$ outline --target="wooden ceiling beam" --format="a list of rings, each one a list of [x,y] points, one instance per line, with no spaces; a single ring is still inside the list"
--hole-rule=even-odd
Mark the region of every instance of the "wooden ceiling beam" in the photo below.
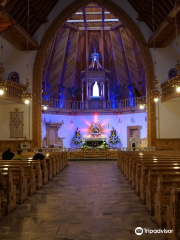
[[[36,20],[38,19],[34,18],[34,23],[33,21],[30,25],[29,33],[33,36],[37,29],[41,26],[42,22]],[[49,13],[54,7],[58,1],[59,0],[50,0],[52,1],[47,1],[46,10],[46,12],[44,12],[44,16],[47,17]],[[44,5],[44,2],[43,3]],[[36,23],[38,24],[35,24]]]
[[[10,0],[1,0],[0,2],[0,6],[1,4],[4,8]]]
[[[105,19],[104,12],[104,8],[102,8],[102,30],[104,30],[104,17]]]
[[[83,14],[84,24],[85,30],[87,30],[87,26],[86,19],[85,11],[84,7],[82,8]]]
[[[163,5],[165,6],[168,11],[168,12],[167,16],[169,14],[172,9],[172,8],[171,4],[167,1],[163,1]]]
[[[15,25],[10,27],[3,33],[3,37],[7,40],[17,48],[22,51],[26,51],[27,49],[27,33],[19,24],[15,24]],[[28,37],[29,41],[29,51],[37,50],[38,46],[37,42],[29,35]]]
[[[157,3],[156,3],[159,8],[159,12],[161,12],[165,15],[163,17],[168,15],[169,13],[169,11],[165,8],[163,3],[158,1]]]
[[[17,6],[13,8],[13,14],[11,14],[13,18],[15,18],[17,21],[19,17],[19,13],[22,13],[22,8],[24,11],[24,1],[22,1],[17,5],[15,5]]]
[[[150,38],[148,41],[148,44],[151,49],[154,45],[154,40],[155,38],[155,42],[162,42],[162,44],[157,46],[160,47],[165,47],[174,39],[174,35],[170,33],[172,33],[172,25],[169,20],[170,18],[173,22],[175,20],[173,20],[176,15],[176,14],[180,15],[180,6],[178,6],[176,10],[175,6],[167,16],[166,18],[161,24],[155,32]],[[168,39],[164,37],[163,38],[163,34],[168,35]],[[169,34],[166,34],[167,30],[170,29],[169,32]]]

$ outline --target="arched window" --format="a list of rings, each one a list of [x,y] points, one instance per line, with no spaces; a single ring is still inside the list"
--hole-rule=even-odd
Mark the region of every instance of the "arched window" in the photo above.
[[[14,82],[19,83],[19,74],[16,72],[11,72],[8,77],[8,79]]]

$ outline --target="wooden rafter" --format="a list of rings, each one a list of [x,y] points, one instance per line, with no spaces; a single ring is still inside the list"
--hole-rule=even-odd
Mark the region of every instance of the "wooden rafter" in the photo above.
[[[104,30],[104,8],[102,8],[102,30]]]
[[[174,39],[176,35],[175,26],[175,15],[177,19],[177,23],[180,27],[180,20],[178,22],[178,19],[180,19],[180,6],[179,5],[176,9],[175,6],[167,16],[166,18],[156,30],[155,32],[148,41],[149,47],[154,47],[154,40],[155,42],[155,46],[159,48],[161,47],[165,47]],[[180,29],[178,27],[178,34],[180,33]]]
[[[83,13],[84,23],[85,30],[87,30],[86,16],[84,6],[82,9]]]

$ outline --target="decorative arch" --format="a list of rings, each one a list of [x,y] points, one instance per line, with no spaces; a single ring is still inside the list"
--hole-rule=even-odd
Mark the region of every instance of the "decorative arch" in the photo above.
[[[72,14],[77,11],[85,5],[90,3],[92,0],[76,0],[65,9],[57,16],[48,29],[42,39],[37,52],[35,61],[34,65],[33,76],[33,91],[34,95],[33,104],[33,142],[34,147],[41,147],[41,106],[40,102],[42,101],[41,91],[42,85],[42,72],[44,60],[47,48],[58,28],[62,26],[63,24],[68,18]],[[154,71],[153,64],[150,52],[147,44],[144,37],[141,32],[137,26],[127,13],[125,12],[118,6],[110,0],[93,0],[93,3],[94,2],[110,11],[120,19],[129,29],[134,36],[138,44],[140,50],[143,57],[144,61],[146,76],[146,88],[147,110],[147,120],[148,146],[154,146],[156,138],[156,130],[155,109],[155,105],[153,101],[150,97],[150,92],[153,87],[153,83]]]

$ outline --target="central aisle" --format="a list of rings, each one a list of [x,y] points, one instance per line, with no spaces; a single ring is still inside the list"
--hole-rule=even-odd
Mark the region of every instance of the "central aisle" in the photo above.
[[[70,162],[68,167],[32,196],[8,216],[4,217],[0,224],[0,239],[26,240],[30,239],[37,240],[41,239],[44,240],[56,239],[65,240],[75,240],[79,239],[90,240],[117,240],[152,239],[165,240],[164,234],[144,234],[140,236],[136,236],[134,232],[136,227],[158,229],[156,224],[146,210],[145,206],[140,202],[139,198],[117,166],[116,161],[95,161],[89,162],[89,161]]]

